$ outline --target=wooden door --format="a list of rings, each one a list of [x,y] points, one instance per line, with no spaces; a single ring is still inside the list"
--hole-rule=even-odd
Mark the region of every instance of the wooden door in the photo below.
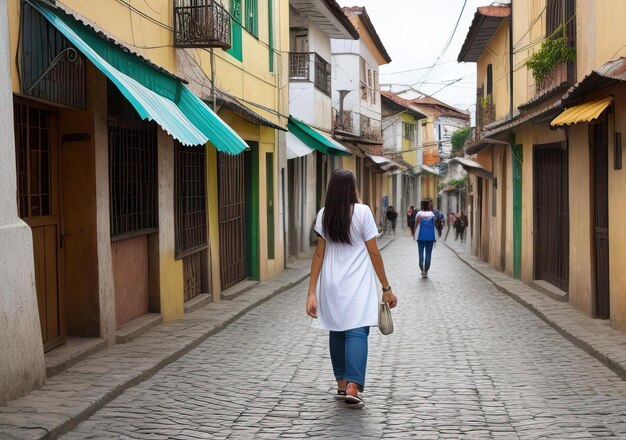
[[[608,235],[609,229],[608,190],[608,125],[605,118],[601,123],[589,125],[589,135],[592,183],[592,192],[591,209],[593,225],[595,288],[595,316],[604,319],[610,318],[609,249]]]
[[[45,352],[65,342],[65,309],[62,285],[62,252],[63,238],[60,225],[58,191],[58,155],[56,137],[56,115],[50,111],[20,103],[14,103],[14,124],[15,128],[18,195],[18,209],[20,217],[31,227],[33,235],[35,278],[42,337]]]
[[[535,279],[545,280],[567,293],[569,277],[569,233],[567,152],[560,142],[535,146],[534,155],[534,233],[535,239],[534,243]]]
[[[245,226],[244,222],[245,206],[245,177],[244,154],[230,155],[218,153],[219,180],[218,185],[220,253],[221,285],[223,290],[228,288],[245,279]]]

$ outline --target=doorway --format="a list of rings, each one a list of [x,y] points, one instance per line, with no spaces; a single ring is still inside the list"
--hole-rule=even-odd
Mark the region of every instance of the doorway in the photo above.
[[[535,145],[534,154],[534,239],[534,265],[535,279],[545,280],[563,291],[568,292],[569,272],[569,241],[568,188],[567,156],[566,143],[550,143],[552,144]]]
[[[606,117],[598,123],[589,125],[589,138],[591,165],[592,198],[590,208],[592,213],[595,284],[595,298],[594,305],[596,318],[610,319],[609,243],[608,241],[609,233],[608,182],[608,125]]]
[[[38,107],[16,102],[14,106],[14,120],[16,147],[18,206],[19,215],[31,228],[33,236],[35,278],[39,313],[44,351],[48,351],[64,343],[66,339],[64,281],[62,266],[63,262],[63,236],[61,226],[59,198],[58,164],[57,117],[55,112]]]

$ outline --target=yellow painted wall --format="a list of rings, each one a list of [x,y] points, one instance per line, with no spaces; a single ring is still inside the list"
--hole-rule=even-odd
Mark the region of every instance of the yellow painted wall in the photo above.
[[[356,158],[355,154],[350,156],[342,156],[341,161],[341,165],[343,169],[347,169],[351,171],[355,176],[356,178]]]
[[[219,231],[219,210],[218,173],[217,152],[215,148],[207,147],[207,210],[209,230],[209,250],[211,265],[211,284],[212,302],[219,302],[221,298],[221,279],[220,264]]]
[[[402,151],[404,151],[402,154],[402,159],[406,162],[414,166],[418,165],[417,164],[417,156],[418,152],[416,149],[416,141],[411,141],[406,139],[402,136]],[[416,119],[413,115],[404,112],[401,116],[402,121],[409,124],[413,124],[415,127],[415,135],[417,141],[419,127]],[[406,151],[408,150],[414,150],[412,151]]]
[[[592,214],[582,215],[589,210],[590,192],[590,160],[588,136],[588,126],[583,123],[569,127],[569,148],[568,152],[569,168],[569,175],[577,177],[569,179],[569,209],[580,214],[575,216],[575,221],[570,221],[570,245],[569,302],[575,307],[589,315],[593,314],[593,293],[595,289],[593,282]],[[586,206],[580,204],[586,202]]]
[[[622,227],[626,214],[626,198],[622,190],[626,187],[626,161],[621,170],[614,170],[614,134],[610,129],[609,134],[609,239],[611,318],[611,326],[626,332],[626,270],[626,230]],[[615,105],[617,110],[614,121],[615,125],[614,131],[622,133],[622,151],[624,151],[626,128],[626,91],[623,86],[613,88],[615,96]]]
[[[493,94],[492,99],[496,109],[496,120],[502,118],[508,114],[509,109],[509,21],[507,18],[500,26],[493,36],[482,54],[479,58],[477,64],[477,87],[484,86],[484,93],[487,94],[487,65],[492,64],[493,84]]]

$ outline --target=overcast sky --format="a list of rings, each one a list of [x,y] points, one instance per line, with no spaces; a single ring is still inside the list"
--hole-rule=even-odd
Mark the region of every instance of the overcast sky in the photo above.
[[[365,6],[369,16],[392,60],[390,64],[380,67],[380,84],[389,83],[410,85],[447,103],[463,110],[474,112],[476,99],[476,63],[457,63],[456,61],[477,7],[491,4],[491,0],[468,0],[451,43],[432,71],[428,69],[440,55],[453,30],[465,0],[337,0],[341,6]],[[404,73],[394,73],[418,68],[422,69]],[[459,79],[456,83],[445,87],[449,82]]]

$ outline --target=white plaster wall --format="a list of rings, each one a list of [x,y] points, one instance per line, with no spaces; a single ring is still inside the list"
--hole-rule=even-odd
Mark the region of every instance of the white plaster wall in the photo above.
[[[289,87],[289,111],[291,115],[316,128],[330,132],[332,129],[332,113],[331,98],[319,90],[315,88],[312,82],[291,81]]]
[[[98,78],[94,101],[95,99],[94,109],[96,196],[97,245],[98,259],[98,281],[101,337],[111,346],[115,343],[116,322],[115,311],[115,295],[113,275],[110,233],[110,214],[108,128],[107,123],[107,85],[105,77],[97,72]]]
[[[0,177],[0,259],[0,278],[2,282],[0,293],[0,375],[0,406],[11,400],[17,398],[42,385],[45,380],[45,370],[42,341],[35,286],[32,234],[31,229],[17,216],[16,191],[15,149],[12,104],[12,90],[8,41],[7,4],[6,0],[0,0],[0,102],[4,103],[0,108],[0,153],[0,160],[3,167]]]

